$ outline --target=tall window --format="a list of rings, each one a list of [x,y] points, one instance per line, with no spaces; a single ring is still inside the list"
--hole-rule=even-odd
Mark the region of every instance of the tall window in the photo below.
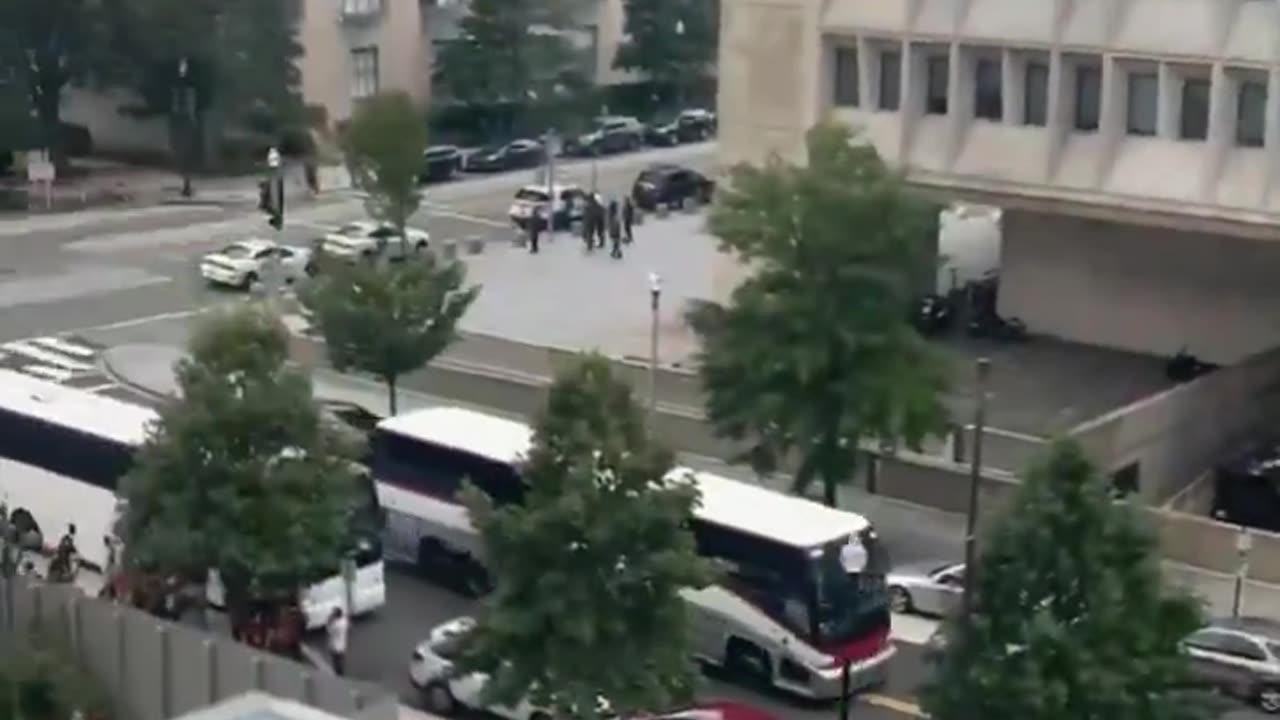
[[[845,107],[857,107],[859,103],[859,76],[858,57],[856,49],[852,47],[837,46],[834,53],[834,105]]]
[[[1247,147],[1262,147],[1265,139],[1265,122],[1267,99],[1267,87],[1264,81],[1242,81],[1239,86],[1237,100],[1236,144]]]
[[[351,51],[352,89],[352,97],[356,99],[366,98],[377,94],[379,90],[379,52],[376,46],[356,48]]]
[[[1099,126],[1101,95],[1101,68],[1095,65],[1081,65],[1076,67],[1075,76],[1075,102],[1074,125],[1077,130],[1089,132],[1097,130]]]
[[[979,58],[976,63],[975,70],[975,117],[992,120],[1001,120],[1003,113],[1002,88],[1002,67],[1000,61],[992,58]]]
[[[901,55],[899,51],[881,51],[879,58],[879,109],[889,111],[895,111],[899,109],[900,103],[901,77]]]
[[[1046,126],[1047,110],[1049,69],[1047,64],[1039,62],[1030,62],[1025,66],[1023,124],[1034,126]]]
[[[1192,140],[1203,140],[1207,138],[1208,122],[1210,99],[1210,81],[1202,78],[1188,78],[1183,81],[1181,96],[1179,137],[1183,139]]]
[[[1151,136],[1156,133],[1158,109],[1158,79],[1156,73],[1142,72],[1128,73],[1127,120],[1127,130],[1130,135]]]
[[[926,112],[930,114],[946,114],[948,110],[949,64],[949,57],[941,55],[932,55],[927,58],[926,72],[927,76]]]

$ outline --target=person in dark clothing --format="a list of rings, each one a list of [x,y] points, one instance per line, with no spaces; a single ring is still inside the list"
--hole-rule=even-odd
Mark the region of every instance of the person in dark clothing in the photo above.
[[[594,240],[596,232],[597,210],[598,206],[595,196],[593,195],[588,197],[585,203],[582,219],[582,235],[586,251],[590,252],[594,250]]]
[[[633,227],[635,216],[635,207],[631,197],[627,195],[624,199],[622,207],[622,220],[624,240],[629,245],[633,240]]]
[[[531,214],[527,221],[527,229],[529,236],[529,250],[530,254],[537,254],[539,251],[539,244],[542,227],[542,214],[540,209],[535,209]]]
[[[608,230],[611,241],[611,257],[616,258],[622,258],[622,253],[621,247],[622,233],[618,203],[616,200],[610,200],[608,208]]]
[[[596,247],[602,249],[605,247],[605,237],[607,228],[606,223],[606,209],[601,196],[595,194],[596,218],[595,228],[596,238]]]

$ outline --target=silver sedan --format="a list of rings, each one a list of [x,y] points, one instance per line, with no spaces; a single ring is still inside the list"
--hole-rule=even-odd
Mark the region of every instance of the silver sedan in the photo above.
[[[959,606],[964,589],[964,563],[934,561],[909,564],[894,569],[888,574],[887,583],[892,611],[899,613],[914,612],[940,616],[950,615]]]

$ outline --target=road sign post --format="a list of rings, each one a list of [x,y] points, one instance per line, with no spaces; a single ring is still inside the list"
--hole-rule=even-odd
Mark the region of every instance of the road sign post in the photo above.
[[[1236,539],[1236,547],[1239,559],[1233,590],[1232,611],[1232,618],[1240,618],[1244,584],[1247,577],[1249,564],[1248,559],[1249,553],[1252,547],[1252,537],[1247,528],[1241,524]]]

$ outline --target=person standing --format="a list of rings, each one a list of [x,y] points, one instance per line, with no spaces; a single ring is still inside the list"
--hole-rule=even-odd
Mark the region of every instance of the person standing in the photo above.
[[[622,237],[622,233],[619,209],[616,199],[611,199],[608,208],[608,230],[611,241],[611,257],[617,259],[622,257],[621,243]]]
[[[342,608],[336,606],[332,611],[326,626],[329,653],[332,666],[335,674],[339,676],[345,676],[345,658],[347,649],[349,622]]]
[[[605,206],[603,198],[599,193],[594,194],[594,200],[596,211],[596,221],[595,225],[596,241],[596,247],[603,249],[605,244],[606,225]]]
[[[635,216],[635,207],[631,197],[628,195],[624,197],[622,209],[622,220],[624,235],[624,241],[628,244],[632,243],[633,239],[633,227]]]
[[[542,212],[541,208],[535,208],[531,214],[527,221],[529,237],[530,254],[535,254],[539,253],[540,236],[542,229]]]

